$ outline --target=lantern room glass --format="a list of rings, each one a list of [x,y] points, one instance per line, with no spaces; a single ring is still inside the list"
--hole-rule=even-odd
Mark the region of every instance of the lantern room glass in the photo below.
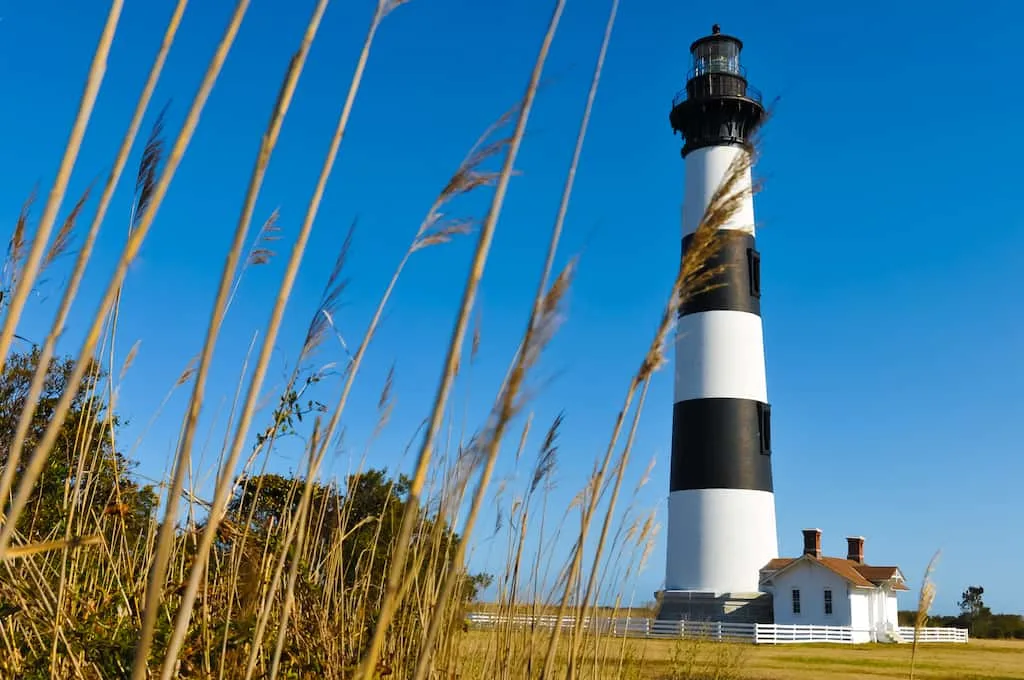
[[[693,53],[694,67],[694,75],[698,76],[708,73],[726,73],[741,75],[739,55],[740,47],[735,41],[726,39],[708,40],[696,46]]]

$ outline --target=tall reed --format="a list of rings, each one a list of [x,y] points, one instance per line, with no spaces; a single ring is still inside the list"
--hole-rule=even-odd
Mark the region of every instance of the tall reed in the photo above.
[[[681,303],[714,283],[721,270],[707,265],[728,236],[722,229],[753,189],[745,184],[753,156],[739,155],[699,226],[610,429],[608,440],[569,507],[558,508],[551,493],[560,469],[563,414],[553,417],[537,444],[528,383],[560,325],[578,259],[570,256],[560,271],[555,265],[618,9],[612,0],[556,211],[521,336],[479,428],[456,433],[456,386],[486,340],[470,329],[480,288],[542,76],[567,3],[555,0],[530,73],[516,104],[479,138],[431,203],[400,258],[353,353],[345,343],[343,361],[310,368],[311,359],[333,333],[349,260],[352,230],[344,241],[301,345],[265,423],[257,419],[271,354],[280,348],[279,334],[379,30],[400,0],[378,0],[266,321],[246,353],[213,470],[197,470],[198,422],[210,410],[209,375],[221,360],[217,344],[246,269],[274,258],[268,242],[278,237],[275,211],[254,237],[249,236],[257,199],[329,2],[316,0],[287,65],[255,155],[206,326],[192,362],[171,388],[189,392],[165,479],[144,485],[120,450],[119,388],[137,360],[135,346],[117,370],[114,349],[126,272],[149,233],[249,9],[249,0],[237,0],[179,130],[165,145],[162,113],[142,150],[130,230],[76,354],[57,360],[57,347],[97,238],[188,4],[177,1],[43,346],[26,353],[10,351],[31,288],[66,245],[89,200],[86,193],[53,230],[100,83],[122,4],[113,1],[60,168],[29,247],[28,205],[14,227],[5,267],[0,389],[0,494],[5,508],[0,534],[0,673],[21,677],[376,678],[619,676],[634,672],[636,647],[594,625],[600,614],[628,617],[637,603],[628,585],[646,565],[658,529],[652,512],[635,504],[649,471],[628,500],[625,484],[649,386],[666,359],[665,349]],[[476,239],[432,402],[409,442],[409,475],[381,471],[366,453],[342,479],[326,479],[322,469],[343,431],[351,395],[408,262],[471,232]],[[496,497],[512,499],[500,514],[504,556],[496,580],[469,570],[487,504]],[[490,637],[464,630],[465,608],[490,585],[503,621]],[[295,477],[276,474],[271,460],[290,434],[300,434],[303,468]],[[460,198],[482,192],[490,199],[482,222],[444,217]],[[380,389],[375,437],[389,422],[394,392],[393,370]],[[545,613],[572,620],[567,630],[516,625],[515,617]],[[510,459],[517,475],[497,482],[501,461]],[[212,489],[200,494],[195,478],[213,473]],[[336,372],[341,378],[335,394],[325,379]],[[519,437],[513,452],[502,446],[510,435]]]
[[[940,553],[936,552],[930,560],[925,570],[919,590],[918,603],[916,609],[914,621],[914,637],[912,641],[909,676],[910,680],[914,680],[915,675],[919,636],[922,628],[926,625],[930,609],[934,601],[936,593],[936,586],[931,577]]]

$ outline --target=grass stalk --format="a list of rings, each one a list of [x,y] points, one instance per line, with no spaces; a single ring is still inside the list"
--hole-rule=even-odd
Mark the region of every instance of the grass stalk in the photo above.
[[[930,560],[925,570],[919,592],[918,604],[915,615],[914,628],[914,637],[912,642],[909,675],[909,680],[915,680],[916,661],[919,638],[921,629],[926,625],[928,618],[928,613],[934,601],[936,593],[936,588],[931,576],[940,553],[936,552]]]
[[[269,680],[274,680],[277,676],[294,599],[294,594],[301,554],[306,538],[307,520],[312,499],[313,484],[319,461],[316,460],[321,450],[319,443],[319,418],[314,428],[309,451],[307,474],[299,508],[294,520],[297,534],[289,571],[284,601],[279,623],[278,633],[269,671]],[[283,554],[288,552],[288,543],[282,549]]]
[[[148,652],[158,609],[162,599],[164,581],[173,541],[180,495],[184,485],[185,475],[191,464],[191,451],[196,425],[202,407],[207,377],[217,339],[223,322],[228,297],[251,221],[255,204],[264,180],[267,168],[309,51],[326,8],[327,0],[320,0],[315,7],[298,49],[290,61],[269,121],[263,136],[235,231],[233,241],[224,266],[193,384],[193,388],[176,457],[163,520],[159,528],[154,559],[151,565],[135,669],[133,673],[134,680],[141,680],[145,668],[139,660],[148,658]],[[238,11],[244,12],[244,5],[240,2]]]
[[[495,125],[478,141],[473,150],[444,188],[418,229],[413,241],[401,259],[377,305],[373,316],[362,339],[345,372],[345,381],[337,403],[321,440],[321,446],[326,448],[332,440],[346,406],[347,400],[368,348],[399,279],[413,253],[431,245],[444,242],[454,230],[447,226],[431,231],[431,227],[436,227],[440,208],[448,201],[459,194],[466,193],[477,187],[486,176],[477,172],[477,167],[501,146],[493,145],[480,149]],[[334,281],[340,273],[337,267],[329,282],[318,315],[323,318],[314,320],[309,329],[303,354],[318,342],[324,331],[324,318],[329,324],[333,314],[332,300],[336,298]],[[254,673],[258,652],[269,617],[266,612],[259,617],[246,672],[247,679]],[[316,476],[319,465],[319,461],[309,474]],[[323,460],[322,453],[316,460]]]
[[[512,373],[513,379],[505,385],[498,419],[487,445],[485,466],[472,503],[466,525],[464,540],[468,540],[489,482],[505,427],[512,414],[513,406],[522,377],[536,353],[534,337],[542,320],[545,303],[557,300],[547,300],[546,290],[563,228],[594,102],[618,7],[618,0],[613,0],[612,6],[594,71],[571,160],[549,242],[546,258],[535,296],[531,314]],[[464,543],[460,543],[453,558],[435,613],[428,628],[427,637],[413,680],[424,680],[432,665],[434,643],[440,629],[444,607],[454,588],[458,566],[464,558]]]
[[[578,616],[572,631],[573,639],[570,645],[570,654],[567,675],[569,680],[575,677],[576,669],[582,636],[580,630],[583,621],[589,613],[593,617],[596,613],[597,599],[594,592],[600,568],[600,562],[605,546],[612,518],[641,417],[648,389],[650,385],[650,375],[643,380],[633,418],[624,448],[617,465],[611,495],[603,519],[585,591],[578,605]]]
[[[556,1],[517,105],[482,136],[439,193],[396,266],[353,353],[335,322],[352,230],[344,242],[296,360],[270,388],[265,385],[289,303],[382,19],[402,1],[378,0],[366,34],[335,125],[267,319],[253,338],[232,395],[214,405],[208,442],[197,441],[198,422],[207,407],[222,329],[248,267],[268,261],[276,229],[276,209],[245,252],[257,199],[328,0],[310,2],[311,17],[289,60],[255,156],[199,352],[171,392],[193,379],[162,478],[144,487],[125,465],[116,406],[134,346],[116,380],[114,343],[122,285],[167,192],[250,3],[239,0],[162,170],[161,114],[144,149],[126,243],[77,356],[67,360],[57,388],[46,371],[187,3],[179,0],[124,139],[37,366],[12,351],[11,395],[0,395],[0,410],[18,415],[0,483],[10,514],[0,531],[0,675],[18,676],[266,678],[426,680],[433,678],[643,677],[635,646],[612,638],[599,618],[637,615],[628,584],[645,566],[650,553],[656,517],[623,497],[622,489],[653,374],[666,362],[666,346],[682,303],[716,283],[722,268],[709,265],[746,194],[750,157],[740,154],[705,214],[681,263],[649,347],[630,380],[606,444],[595,456],[592,473],[564,511],[551,507],[560,416],[555,418],[532,464],[521,463],[535,414],[528,413],[515,454],[501,445],[532,396],[527,382],[554,332],[577,259],[558,272],[555,264],[619,5],[611,0],[568,168],[523,333],[479,431],[468,423],[480,336],[477,298],[539,86],[566,2]],[[391,411],[395,374],[390,371],[377,405],[379,420],[366,440],[353,446],[344,481],[320,481],[348,437],[345,427],[355,384],[412,254],[476,228],[477,222],[446,217],[448,203],[481,187],[494,187],[468,266],[432,402],[397,460],[398,474],[372,468]],[[464,634],[458,618],[469,601],[467,586],[491,589],[492,578],[475,579],[468,570],[478,551],[499,554],[494,635]],[[671,677],[737,677],[719,646],[679,643],[672,652]],[[26,206],[12,236],[2,293],[14,288],[25,249]],[[343,350],[337,383],[318,385],[335,365],[311,366],[311,358],[333,332]],[[65,246],[88,190],[51,238],[54,243],[35,269],[42,273]],[[295,439],[302,441],[298,473],[275,474],[274,467]],[[499,508],[493,534],[478,525],[488,499]],[[253,430],[253,421],[268,402],[274,408],[264,427]],[[508,477],[498,475],[499,454],[513,461]],[[537,616],[557,615],[570,625],[550,627]],[[500,171],[482,169],[501,153]],[[212,476],[210,497],[196,495]],[[915,672],[916,635],[909,672]],[[552,556],[566,546],[564,563]]]
[[[654,337],[640,366],[632,378],[622,406],[618,412],[604,456],[588,485],[585,505],[582,512],[580,529],[566,574],[564,586],[557,614],[558,619],[565,617],[573,591],[577,586],[584,548],[591,521],[596,510],[604,480],[626,416],[638,391],[645,380],[666,362],[664,348],[681,304],[695,294],[713,285],[714,278],[721,273],[720,268],[708,268],[708,262],[720,249],[725,238],[731,236],[719,231],[738,211],[751,192],[745,181],[753,160],[753,152],[737,154],[727,170],[721,183],[714,193],[682,261]],[[562,627],[555,626],[550,635],[542,671],[542,677],[551,677]]]
[[[439,430],[477,291],[484,272],[491,244],[517,155],[520,148],[546,59],[565,5],[565,0],[557,0],[530,79],[497,183],[491,205],[482,227],[450,343],[428,426],[424,434],[411,485],[408,502],[389,567],[383,600],[370,642],[357,675],[362,680],[370,680],[377,664],[385,634],[398,605],[398,593],[405,569],[409,542],[419,509],[419,503],[431,457],[436,435]]]
[[[472,534],[479,511],[483,504],[506,428],[517,411],[517,399],[526,374],[536,360],[548,336],[546,327],[552,325],[556,308],[568,287],[571,270],[570,265],[549,292],[538,288],[533,308],[522,343],[522,349],[517,355],[513,369],[498,398],[492,427],[483,439],[482,454],[485,462],[470,507],[462,535],[449,564],[443,587],[433,608],[434,613],[429,622],[426,638],[418,659],[414,680],[424,680],[430,671],[434,645],[442,624],[445,619],[446,606],[462,573],[460,565],[464,562],[466,545]],[[556,229],[551,236],[551,244],[556,241],[558,234]],[[548,277],[548,271],[546,267],[542,275],[542,281]]]
[[[164,37],[164,42],[151,70],[148,80],[136,107],[129,129],[124,138],[105,186],[97,210],[75,264],[69,281],[65,288],[53,323],[42,348],[39,364],[31,385],[25,408],[19,418],[3,472],[0,478],[0,509],[5,504],[10,493],[14,474],[19,465],[25,438],[47,375],[47,368],[54,354],[57,339],[63,332],[71,305],[76,296],[102,222],[115,188],[119,180],[142,119],[161,71],[166,55],[177,29],[177,23],[172,21]],[[19,314],[12,308],[8,310],[7,322],[16,325]],[[15,279],[20,280],[25,278],[19,275]],[[101,56],[98,51],[94,61]],[[79,137],[76,146],[82,143]],[[109,25],[112,15],[107,17]],[[5,350],[1,356],[7,357]],[[24,222],[19,219],[19,226]]]
[[[265,376],[283,316],[329,177],[342,142],[366,66],[376,31],[388,8],[380,3],[374,14],[343,106],[304,219],[295,243],[271,313],[263,343],[235,429],[235,435],[218,477],[212,506],[208,520],[200,539],[197,553],[175,622],[162,673],[164,680],[170,678],[174,671],[174,660],[180,650],[191,616],[191,612],[214,538],[226,508],[234,470],[253,416],[258,394]]]
[[[76,395],[98,341],[100,329],[122,284],[128,267],[140,249],[199,121],[199,117],[237,33],[249,0],[240,0],[232,21],[209,66],[159,180],[154,189],[152,198],[122,251],[99,308],[95,314],[77,357],[74,369],[64,393],[58,403],[45,432],[28,463],[9,511],[6,524],[0,530],[0,560],[6,559],[17,518],[24,509],[34,485],[62,427],[72,400]]]
[[[40,271],[45,249],[62,202],[105,75],[109,56],[123,7],[123,0],[112,0],[103,29],[88,72],[84,89],[66,147],[32,244],[18,278],[13,297],[8,303],[7,316],[0,332],[0,368],[4,365],[24,306]],[[3,556],[3,547],[0,545],[0,560]],[[6,498],[6,493],[1,493],[0,499]]]

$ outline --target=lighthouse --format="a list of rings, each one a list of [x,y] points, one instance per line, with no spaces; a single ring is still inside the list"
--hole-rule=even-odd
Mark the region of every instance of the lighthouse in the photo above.
[[[710,285],[681,304],[675,338],[675,370],[665,584],[660,596],[660,619],[763,620],[771,601],[759,590],[759,572],[778,552],[771,456],[771,412],[768,400],[761,309],[761,257],[756,245],[749,161],[733,191],[746,193],[738,209],[719,228],[725,230],[721,246],[705,266],[718,270]],[[682,212],[682,250],[684,258],[711,199],[740,154],[752,154],[751,137],[766,116],[759,92],[749,86],[740,59],[742,40],[723,34],[715,24],[710,35],[697,39],[690,47],[692,62],[685,89],[676,96],[670,115],[671,128],[683,137],[684,181]]]

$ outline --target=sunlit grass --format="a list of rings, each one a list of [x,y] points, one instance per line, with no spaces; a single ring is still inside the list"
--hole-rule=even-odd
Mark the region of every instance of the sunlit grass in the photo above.
[[[138,480],[119,436],[119,384],[132,369],[137,338],[119,337],[124,277],[146,240],[249,10],[249,0],[238,0],[179,129],[171,134],[158,114],[142,146],[125,243],[87,327],[80,348],[67,359],[57,359],[57,346],[131,153],[189,3],[178,0],[137,102],[69,276],[60,283],[58,311],[41,346],[14,352],[28,299],[86,219],[87,192],[57,221],[118,26],[122,2],[112,2],[57,175],[38,222],[30,218],[29,201],[11,232],[3,281],[0,493],[4,511],[0,533],[0,668],[4,677],[404,678],[610,677],[733,678],[786,657],[738,645],[695,641],[655,643],[600,636],[582,624],[587,615],[652,615],[625,593],[650,555],[658,530],[653,514],[634,506],[637,488],[624,486],[648,388],[664,365],[679,306],[722,273],[706,265],[727,238],[721,231],[754,190],[743,188],[755,154],[738,156],[698,227],[659,317],[651,319],[648,345],[621,395],[607,395],[621,406],[608,427],[606,444],[589,466],[569,508],[553,506],[551,483],[560,465],[560,415],[542,424],[531,410],[529,380],[561,326],[578,259],[555,269],[576,175],[616,18],[617,2],[612,2],[566,175],[531,304],[523,312],[523,332],[484,420],[462,440],[442,436],[442,424],[456,408],[454,387],[476,359],[482,339],[469,327],[550,47],[555,40],[565,2],[555,2],[523,90],[510,95],[511,109],[475,141],[410,234],[362,336],[333,368],[342,377],[338,393],[325,392],[325,368],[309,361],[332,335],[350,261],[359,256],[346,237],[283,386],[269,398],[275,407],[268,423],[257,419],[270,357],[280,346],[279,334],[379,31],[403,1],[378,1],[300,224],[287,243],[272,213],[252,235],[255,207],[276,146],[328,3],[317,1],[287,65],[262,138],[252,140],[255,158],[215,292],[207,326],[195,329],[195,359],[168,390],[188,395],[167,477],[152,486]],[[407,475],[386,475],[364,459],[342,480],[324,478],[323,464],[342,430],[350,394],[409,261],[425,259],[454,239],[476,239],[450,338],[443,355],[414,357],[439,368],[435,396],[417,433]],[[208,378],[217,361],[236,361],[239,354],[213,350],[247,271],[273,261],[284,265],[277,291],[266,300],[267,320],[246,349],[225,432],[211,469],[197,470],[197,423],[209,407]],[[486,634],[464,630],[467,603],[486,585],[497,595],[486,607],[500,614],[572,615],[574,624],[565,630],[502,625]],[[502,567],[492,578],[466,571],[482,508],[493,501],[507,524]],[[300,469],[293,478],[272,474],[271,458],[285,436],[304,443]],[[489,199],[487,214],[478,222],[448,215],[468,194]],[[391,426],[391,373],[379,390],[375,434]],[[493,479],[500,459],[509,460],[526,484]],[[915,665],[918,678],[929,677],[935,663],[932,653]],[[817,664],[808,652],[788,658],[797,667]],[[134,348],[115,366],[115,343]],[[194,487],[199,478],[214,480],[205,493]]]

